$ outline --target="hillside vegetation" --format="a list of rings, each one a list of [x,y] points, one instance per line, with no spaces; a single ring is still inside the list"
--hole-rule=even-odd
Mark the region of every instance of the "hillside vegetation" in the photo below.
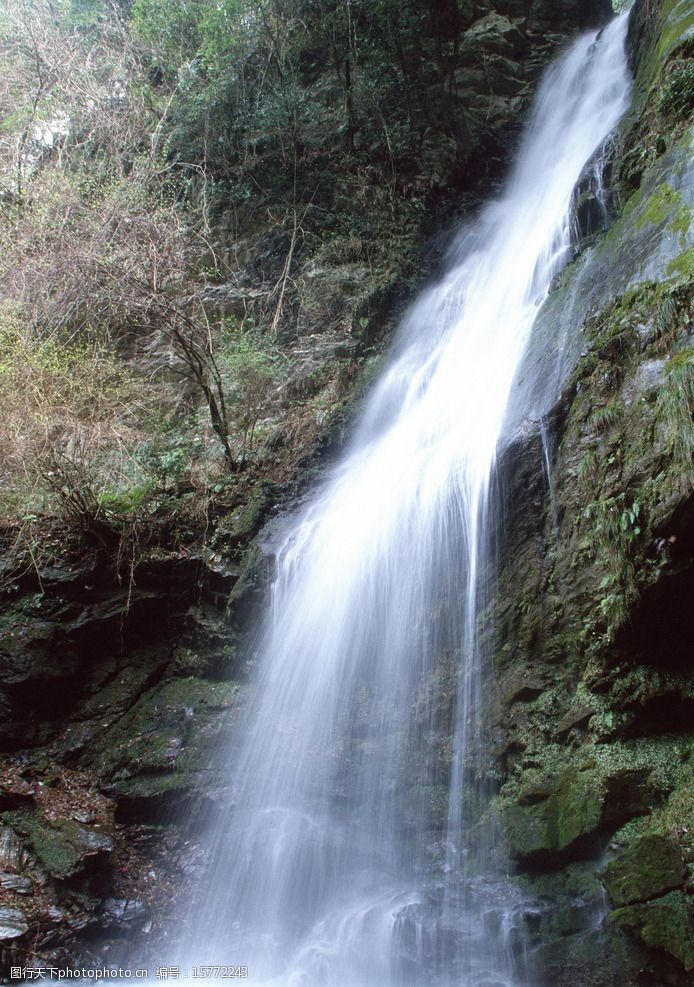
[[[469,207],[500,171],[516,136],[536,73],[568,23],[593,16],[590,6],[542,10],[530,20],[514,9],[500,13],[472,0],[453,2],[246,0],[136,0],[132,5],[100,0],[3,0],[0,17],[3,59],[0,71],[0,395],[6,412],[0,425],[1,515],[20,525],[22,546],[38,517],[67,517],[91,537],[103,540],[138,525],[152,531],[174,515],[183,539],[208,526],[211,503],[234,506],[260,477],[283,482],[338,418],[368,355],[384,334],[395,287],[412,278],[423,237],[449,208]]]

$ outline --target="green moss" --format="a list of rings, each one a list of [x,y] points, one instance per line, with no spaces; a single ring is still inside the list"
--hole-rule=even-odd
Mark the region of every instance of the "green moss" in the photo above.
[[[680,193],[667,183],[661,183],[643,203],[638,193],[631,208],[636,212],[635,223],[636,228],[640,230],[647,225],[657,225],[667,222],[669,229],[679,233],[683,239],[688,231],[691,219],[691,211],[683,201]]]
[[[4,813],[0,817],[4,824],[8,825],[24,839],[42,867],[52,876],[61,879],[69,877],[84,867],[85,858],[101,851],[110,849],[110,841],[101,834],[85,830],[72,819],[59,819],[51,822],[33,809],[21,809]]]
[[[103,776],[118,784],[132,787],[134,779],[150,778],[147,782],[138,780],[137,785],[158,789],[195,785],[196,772],[204,766],[222,726],[222,717],[231,706],[242,706],[244,693],[237,683],[207,681],[191,677],[170,681],[145,694],[130,711],[109,730],[90,755],[90,760]],[[163,782],[169,776],[172,780]]]
[[[688,141],[688,114],[686,107],[690,98],[690,78],[686,67],[692,44],[690,35],[692,26],[691,5],[685,0],[670,2],[665,1],[656,14],[656,23],[651,22],[654,7],[646,4],[637,5],[634,15],[637,31],[644,29],[644,40],[639,46],[637,57],[637,70],[630,108],[620,125],[622,150],[620,155],[619,170],[623,191],[628,192],[638,189],[649,166],[667,152],[674,142],[683,138]],[[683,148],[683,160],[688,161],[687,150]]]
[[[514,856],[520,860],[525,860],[542,853],[546,853],[557,849],[551,845],[547,832],[547,828],[542,810],[532,809],[511,804],[501,811],[501,818],[504,835],[509,848]]]
[[[158,692],[156,698],[157,705],[172,706],[185,706],[191,708],[194,714],[211,710],[221,710],[230,706],[240,690],[238,683],[230,682],[216,682],[204,681],[194,677],[178,679],[165,683]]]
[[[531,876],[526,876],[519,882],[525,887],[536,897],[542,897],[558,899],[579,900],[583,902],[598,901],[603,897],[603,891],[593,862],[578,861],[569,864],[560,870]]]
[[[694,969],[694,901],[682,891],[677,890],[650,902],[617,909],[608,916],[608,923],[635,933],[647,946],[661,948],[677,958],[688,972]]]
[[[691,743],[688,750],[682,742],[671,753],[670,777],[675,776],[676,780],[665,787],[671,792],[665,804],[654,809],[649,815],[630,822],[615,833],[614,839],[617,844],[633,845],[640,837],[647,835],[657,835],[665,837],[678,846],[686,860],[694,856],[694,831],[690,823],[694,816],[694,784],[691,780],[692,769],[691,758],[693,749]]]
[[[542,857],[554,858],[568,855],[578,848],[578,844],[597,834],[600,823],[602,802],[600,774],[590,765],[577,769],[569,767],[549,789],[548,797],[535,805],[525,806],[515,804],[507,805],[501,812],[502,823],[509,846],[516,857],[529,862]]]
[[[177,793],[183,795],[189,794],[191,786],[188,774],[180,772],[154,772],[137,776],[117,783],[116,788],[118,796],[134,799],[156,799],[162,796]]]
[[[553,813],[556,827],[556,838],[559,849],[565,849],[583,836],[594,831],[599,824],[601,805],[600,781],[593,769],[589,768],[569,775],[562,780],[556,795],[556,807]]]
[[[648,737],[625,741],[615,739],[609,744],[597,742],[589,732],[584,742],[584,763],[577,767],[571,764],[573,754],[562,744],[546,742],[538,721],[530,720],[523,741],[525,750],[517,773],[504,784],[495,804],[508,844],[516,858],[531,864],[544,858],[556,861],[570,859],[592,849],[597,832],[614,830],[623,818],[642,812],[644,804],[658,802],[659,793],[672,793],[673,807],[667,814],[664,809],[651,812],[652,831],[677,839],[677,833],[688,830],[687,813],[694,808],[694,795],[684,795],[691,775],[692,738],[687,736]],[[645,834],[643,821],[637,821],[622,827],[614,838],[619,842],[629,842]],[[643,793],[630,804],[623,802],[624,786],[634,783],[629,779],[638,779]],[[600,715],[602,697],[592,696],[596,711],[588,729],[593,731],[593,720]],[[539,700],[536,706],[544,724],[546,704]],[[585,698],[588,690],[578,688],[577,699]],[[549,715],[557,716],[555,708]]]
[[[689,275],[694,269],[694,246],[687,249],[671,260],[668,264],[666,269],[666,273],[673,276],[682,275]]]
[[[501,710],[494,724],[504,736],[499,745],[509,774],[494,805],[515,859],[528,871],[553,869],[545,884],[533,878],[532,889],[563,908],[567,862],[596,852],[609,840],[630,847],[644,837],[657,836],[671,852],[674,878],[658,877],[654,854],[638,876],[642,890],[648,878],[656,896],[682,886],[682,860],[694,860],[694,849],[687,842],[694,815],[694,795],[691,790],[691,735],[667,736],[667,702],[672,695],[676,709],[692,687],[689,670],[665,666],[668,652],[649,647],[650,666],[639,665],[641,641],[622,634],[642,594],[684,559],[679,520],[691,494],[694,408],[688,337],[693,315],[691,298],[691,211],[683,190],[691,159],[690,137],[682,135],[671,116],[666,127],[658,111],[659,94],[678,74],[685,5],[665,1],[663,19],[675,9],[678,22],[661,43],[669,61],[640,66],[643,97],[626,139],[638,159],[624,213],[593,252],[602,266],[601,276],[612,289],[635,274],[636,264],[651,264],[644,243],[666,258],[679,251],[662,281],[634,284],[583,325],[586,348],[574,374],[571,405],[559,424],[563,438],[557,455],[554,528],[548,512],[544,536],[554,553],[544,553],[545,572],[527,579],[525,544],[502,572],[504,631],[492,645],[506,661],[505,678],[520,661],[549,686],[536,700]],[[594,710],[588,722],[562,736],[557,729],[566,711],[584,708]],[[586,886],[575,891],[580,900],[597,900],[594,864],[586,863]],[[538,620],[542,631],[526,648],[523,636]],[[558,293],[570,286],[569,272],[555,286]],[[530,511],[513,532],[524,536]],[[652,893],[626,889],[627,897]],[[557,599],[563,611],[551,617]],[[688,3],[685,20],[694,20]],[[640,843],[641,855],[652,844]]]
[[[244,503],[229,514],[219,523],[216,533],[216,538],[225,542],[235,541],[247,542],[257,531],[267,511],[273,485],[261,481],[252,491]]]
[[[687,42],[688,38],[694,30],[694,11],[689,0],[667,0],[663,4],[660,21],[659,39],[655,51],[655,60],[662,69],[670,58],[677,53],[680,47]]]
[[[669,61],[677,56],[693,26],[694,21],[689,0],[663,0],[654,34],[656,42],[648,48],[642,45],[639,55],[639,61],[634,88],[634,101],[636,105],[632,111],[643,113],[644,105],[654,93],[657,99],[657,84]],[[645,8],[647,17],[649,8]]]
[[[256,542],[252,542],[244,554],[241,563],[241,572],[229,595],[228,604],[228,610],[239,606],[242,601],[262,586],[266,577],[267,561],[260,548]]]
[[[694,379],[690,361],[679,348],[691,316],[691,285],[685,280],[662,283],[646,282],[634,285],[588,321],[586,328],[592,347],[576,368],[574,381],[577,391],[561,447],[576,450],[571,468],[577,485],[566,497],[574,525],[569,542],[561,545],[560,561],[574,573],[591,573],[592,586],[597,589],[592,608],[583,607],[583,622],[576,635],[576,646],[590,657],[612,642],[642,588],[658,576],[658,560],[648,548],[672,503],[694,480],[691,457],[694,440]],[[670,211],[674,197],[661,186],[661,196],[654,196],[654,204]],[[650,218],[666,215],[655,211]]]
[[[678,846],[665,837],[657,835],[646,835],[635,842],[633,846],[622,853],[604,869],[603,879],[613,905],[621,906],[644,901],[680,887],[683,883],[686,875],[686,869]]]
[[[625,770],[648,770],[656,784],[665,791],[671,791],[683,781],[691,769],[688,763],[690,753],[692,749],[692,736],[662,735],[654,737],[643,737],[630,740],[616,740],[608,745],[597,743],[591,747],[591,754],[605,775],[609,776]]]

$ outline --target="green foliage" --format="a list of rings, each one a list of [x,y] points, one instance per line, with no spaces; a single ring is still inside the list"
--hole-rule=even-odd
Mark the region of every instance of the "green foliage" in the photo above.
[[[228,407],[232,418],[241,432],[241,458],[243,462],[253,450],[258,427],[264,414],[268,412],[277,394],[278,387],[286,362],[280,351],[270,345],[266,337],[261,336],[257,330],[247,329],[230,319],[221,340],[219,362],[226,381]]]
[[[661,114],[669,121],[685,120],[690,116],[694,102],[694,60],[675,62],[667,80],[660,90],[658,100],[658,108]]]
[[[281,175],[264,167],[264,157],[272,155],[290,163],[298,153],[307,164],[337,150],[355,154],[362,164],[378,168],[379,177],[399,181],[397,160],[403,159],[411,182],[412,174],[433,186],[440,178],[421,153],[424,134],[435,148],[451,131],[452,72],[455,64],[442,46],[456,42],[463,21],[455,3],[423,5],[411,1],[374,0],[358,5],[342,0],[324,4],[305,4],[290,0],[221,0],[135,0],[131,15],[131,28],[147,46],[159,77],[157,85],[175,87],[168,115],[168,154],[186,160],[204,160],[211,171],[223,177],[233,173],[238,183],[251,173],[255,188],[270,191],[268,183],[281,180]]]
[[[246,0],[220,0],[220,2],[200,5],[201,14],[199,23],[201,60],[206,67],[216,73],[222,72],[225,64],[230,58],[243,56],[248,49],[250,40],[257,30],[257,22],[262,16],[263,4],[257,2],[250,5]]]
[[[66,28],[75,28],[85,34],[91,31],[98,31],[103,25],[109,14],[103,0],[64,0],[61,11]]]
[[[618,425],[623,413],[623,408],[619,400],[614,399],[595,409],[592,419],[597,430],[601,432],[610,430]]]
[[[131,10],[131,25],[140,38],[151,46],[154,57],[160,69],[175,77],[181,67],[191,62],[197,54],[201,42],[200,23],[204,10],[204,4],[195,0],[134,0]]]
[[[607,548],[619,558],[620,563],[641,533],[640,521],[642,514],[642,508],[639,501],[631,498],[625,491],[616,495],[602,498],[588,505],[585,509],[585,515],[592,525],[595,550],[599,551]]]
[[[100,491],[97,498],[99,506],[107,515],[128,516],[136,514],[151,493],[150,483],[144,482],[132,485],[122,490],[107,489]]]
[[[657,397],[659,415],[665,425],[668,444],[677,462],[681,466],[683,478],[690,486],[694,485],[694,350],[688,348],[669,360],[664,384]]]

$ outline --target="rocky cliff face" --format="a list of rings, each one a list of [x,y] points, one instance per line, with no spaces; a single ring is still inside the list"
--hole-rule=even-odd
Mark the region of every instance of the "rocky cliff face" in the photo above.
[[[543,333],[566,334],[562,397],[537,396],[544,430],[521,423],[502,458],[508,520],[494,611],[489,711],[490,771],[503,780],[495,808],[532,907],[525,918],[539,977],[550,983],[684,983],[694,964],[691,899],[687,893],[692,808],[690,615],[693,539],[691,293],[691,17],[685,1],[638,6],[630,32],[636,80],[634,105],[612,149],[613,224],[599,235],[586,219],[581,251],[548,300],[530,360],[543,360]],[[150,944],[152,963],[164,954],[165,919],[200,864],[195,829],[223,799],[225,783],[209,766],[208,752],[222,741],[231,744],[253,650],[245,634],[267,570],[256,537],[266,519],[310,481],[369,374],[370,351],[384,342],[396,313],[392,299],[412,273],[413,245],[428,227],[384,205],[373,221],[392,228],[392,265],[369,266],[355,238],[333,234],[323,250],[300,258],[292,280],[300,289],[291,317],[296,338],[287,395],[315,411],[290,464],[275,483],[253,482],[239,502],[211,510],[211,532],[182,541],[164,536],[124,558],[119,544],[92,544],[53,525],[36,528],[42,558],[12,556],[16,527],[1,532],[7,552],[0,630],[0,733],[5,754],[0,765],[0,946],[3,964],[65,965],[114,959],[135,933]],[[455,85],[465,94],[456,144],[429,148],[434,182],[424,196],[431,215],[440,218],[454,201],[471,209],[496,181],[513,147],[539,68],[569,33],[606,16],[605,5],[509,3],[476,8],[461,39]],[[281,248],[249,213],[242,275],[209,300],[222,308],[248,304],[280,260]],[[217,234],[238,244],[238,217],[221,217]],[[298,425],[294,418],[276,442],[292,445]],[[325,207],[333,214],[345,206],[333,196]],[[589,186],[581,216],[591,216]]]
[[[618,219],[564,273],[545,307],[528,361],[546,359],[547,332],[568,329],[562,398],[554,404],[542,393],[536,406],[544,428],[528,423],[519,428],[504,465],[508,522],[494,616],[494,701],[489,724],[493,753],[501,764],[503,781],[496,807],[521,880],[537,897],[538,909],[528,918],[540,973],[546,983],[689,983],[694,967],[694,908],[691,899],[694,681],[691,658],[694,531],[692,285],[692,19],[689,4],[666,2],[657,6],[636,6],[629,40],[636,72],[633,102],[612,149],[612,194],[620,203]]]

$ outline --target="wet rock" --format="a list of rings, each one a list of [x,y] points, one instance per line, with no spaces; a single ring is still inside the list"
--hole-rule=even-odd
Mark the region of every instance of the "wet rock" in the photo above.
[[[633,818],[646,814],[662,801],[663,793],[654,781],[650,767],[644,768],[625,768],[613,770],[604,780],[603,789],[603,821],[608,829],[612,829]]]
[[[682,886],[687,872],[679,847],[666,837],[655,835],[649,835],[642,838],[608,865],[603,872],[603,880],[613,906],[624,906],[657,897]]]
[[[9,685],[14,685],[39,676],[53,679],[62,677],[74,667],[75,657],[74,652],[67,647],[65,631],[51,621],[18,613],[13,621],[8,621],[0,634],[0,666],[2,670],[2,683]],[[51,656],[57,652],[61,654],[61,663],[51,662]]]
[[[674,65],[667,62],[670,51],[691,57],[691,3],[668,0],[662,4],[637,4],[636,15],[649,21],[650,38],[640,51],[636,103],[608,154],[617,149],[600,191],[610,216],[596,213],[597,200],[579,202],[581,232],[592,236],[556,281],[539,314],[520,375],[518,402],[534,409],[525,425],[509,410],[509,460],[500,482],[509,500],[497,610],[489,622],[499,629],[489,648],[498,682],[494,726],[506,735],[497,752],[505,774],[497,805],[513,856],[545,907],[538,933],[536,984],[624,987],[647,983],[682,987],[691,983],[691,902],[685,869],[694,857],[691,783],[694,500],[691,491],[691,409],[680,411],[676,388],[691,388],[693,198],[690,120],[667,132],[657,106]],[[545,685],[541,693],[509,710],[506,686],[520,666]],[[618,853],[603,874],[615,909],[609,929],[599,925],[605,906],[598,879],[605,862],[599,857],[607,844]],[[539,505],[531,473],[542,476],[542,450],[531,439],[540,419],[547,459]],[[567,872],[579,865],[598,887],[565,887]],[[531,394],[530,377],[541,383]]]
[[[536,7],[537,15],[547,26],[557,30],[569,25],[576,25],[583,29],[597,27],[607,22],[613,14],[612,6],[604,0],[552,0],[552,2],[539,2]],[[503,10],[507,8],[508,0],[501,5]]]
[[[47,921],[55,923],[65,921],[66,916],[63,910],[55,906],[51,905],[45,909],[42,917]]]
[[[146,922],[149,916],[149,909],[143,902],[137,899],[118,899],[110,898],[105,901],[101,915],[101,920],[106,926],[110,925],[130,927],[142,925]]]
[[[127,714],[93,744],[85,757],[86,764],[97,771],[119,803],[120,814],[129,818],[153,813],[156,803],[162,812],[173,803],[190,798],[203,787],[211,787],[212,779],[208,769],[209,753],[219,738],[230,709],[241,705],[246,695],[236,682],[212,682],[189,677],[169,681],[146,692]],[[195,745],[188,743],[194,734]]]
[[[28,930],[29,926],[25,916],[20,910],[12,908],[0,908],[0,940],[9,940],[17,938],[25,934]]]
[[[625,942],[625,937],[615,929],[605,931],[600,928],[590,927],[568,935],[549,936],[533,951],[530,959],[533,969],[538,970],[535,982],[540,987],[555,987],[566,984],[572,987],[625,987],[638,984],[640,975],[647,960],[645,948],[636,943]],[[677,981],[662,980],[655,983],[671,984]]]
[[[628,206],[597,245],[585,251],[563,273],[560,284],[549,296],[540,310],[518,377],[517,389],[507,412],[509,428],[520,425],[520,410],[531,409],[529,417],[538,421],[550,412],[589,343],[584,331],[585,324],[590,317],[628,292],[650,282],[673,282],[691,267],[690,253],[694,242],[694,224],[689,222],[694,203],[694,166],[686,135],[673,145],[646,175],[640,188],[633,193]],[[656,359],[629,387],[627,397],[631,403],[638,402],[644,392],[640,388],[651,389],[661,372]],[[530,380],[543,382],[531,392]]]
[[[0,698],[0,710],[20,708],[22,716],[0,719],[0,728],[16,747],[40,742],[60,729],[59,752],[92,764],[119,799],[121,817],[133,808],[151,823],[167,797],[214,800],[215,779],[205,772],[205,756],[218,739],[223,710],[214,695],[214,683],[201,682],[199,694],[184,681],[162,683],[163,675],[171,676],[167,648],[134,654],[132,642],[138,635],[170,629],[169,579],[163,570],[152,574],[151,595],[135,601],[132,629],[121,639],[121,615],[112,588],[104,593],[104,607],[88,595],[99,581],[93,560],[42,573],[43,582],[78,602],[77,611],[56,621],[70,627],[75,639],[54,650],[50,631],[36,614],[15,642],[34,642],[34,657],[11,655],[9,669],[36,694],[38,678],[21,678],[33,660],[39,678],[56,653],[72,662],[75,642],[80,665],[72,681],[65,677],[64,704],[59,710],[53,693],[35,716],[50,723],[44,734],[28,724],[19,690]],[[523,704],[513,743],[520,773],[530,766],[532,782],[517,784],[517,859],[533,868],[552,866],[593,850],[622,820],[648,812],[659,792],[646,770],[629,769],[611,774],[553,764],[555,740],[576,746],[588,739],[571,728],[584,725],[589,734],[600,717],[610,731],[611,707],[562,731],[562,719],[586,661],[586,641],[580,639],[586,599],[600,594],[598,568],[584,557],[566,582],[551,569],[551,552],[566,553],[567,531],[587,503],[559,501],[559,513],[569,517],[558,547],[542,534],[544,495],[530,479],[520,493],[526,504],[516,519],[523,530],[523,552],[512,553],[521,576],[515,582],[533,606],[514,626],[503,661],[509,665],[526,656],[537,662],[537,676],[522,677],[504,701]],[[676,214],[661,212],[667,204],[661,190],[657,211],[638,201],[601,253],[597,250],[558,285],[538,343],[529,359],[545,353],[548,380],[553,377],[556,348],[546,344],[565,331],[580,352],[591,347],[578,327],[585,315],[578,297],[588,285],[592,310],[647,274],[662,282],[683,247],[675,230],[667,232],[665,249],[656,242]],[[522,63],[527,28],[512,18],[529,10],[522,0],[507,0],[502,12],[476,20],[469,35],[467,65],[456,71],[459,86],[488,94],[474,106],[493,159],[504,142],[500,135],[521,120],[527,102],[522,95],[529,76]],[[354,355],[354,340],[330,339],[329,321],[338,319],[356,339],[373,331],[371,296],[362,300],[360,257],[304,270],[298,322],[306,352],[298,351],[293,384],[299,394],[312,394],[334,362]],[[645,961],[641,952],[635,968],[620,954],[607,973],[605,938],[597,930],[568,945],[566,936],[584,927],[596,897],[587,881],[567,888],[545,949],[545,978],[536,983],[621,987],[634,982]],[[104,863],[99,879],[108,874],[110,851],[58,825],[44,826],[45,833],[27,831],[23,843],[8,826],[0,831],[0,856],[6,832],[10,839],[7,870],[22,870],[30,851],[60,884],[74,854],[75,866],[69,884],[87,869],[79,860]],[[610,15],[607,0],[555,0],[534,5],[537,17],[550,28],[594,22]],[[637,410],[666,379],[661,356],[623,387],[624,403]],[[661,655],[664,625],[678,626],[687,592],[684,578],[673,604],[653,606],[665,617],[648,637],[654,655]],[[117,887],[106,908],[114,925],[129,921],[133,890]],[[243,509],[231,509],[229,537],[240,544],[254,532],[257,519]],[[239,575],[236,565],[223,556],[205,559],[218,576],[221,595]],[[637,463],[632,444],[623,433],[620,452],[638,474],[658,476],[648,461]],[[286,256],[287,242],[270,244],[267,267],[275,281]],[[240,578],[231,602],[236,617],[242,593],[263,580]],[[551,902],[571,865],[551,875],[553,885],[542,890]],[[665,457],[663,440],[656,429],[645,437],[661,461]],[[675,153],[648,186],[654,191],[667,181],[667,169],[679,159]],[[537,448],[526,443],[524,453],[534,476],[539,477]],[[243,300],[231,294],[217,303],[243,315]],[[646,637],[637,625],[625,650],[633,655]],[[94,917],[74,914],[71,927],[93,930]],[[83,830],[92,823],[91,813],[74,813],[71,820]],[[18,792],[0,808],[18,810],[26,804]],[[180,865],[184,872],[200,869],[191,853]],[[576,487],[566,463],[557,482]],[[536,912],[525,922],[531,935],[538,933]],[[527,27],[535,59],[537,23]],[[686,634],[677,632],[684,664]],[[558,391],[553,394],[539,409],[548,412]],[[314,358],[319,333],[326,348]],[[67,710],[76,720],[63,732]],[[602,433],[592,428],[589,441],[598,442]],[[549,772],[546,780],[537,781],[538,768]],[[607,361],[599,366],[606,375],[614,370]],[[536,721],[529,719],[532,705],[539,707]],[[447,855],[439,844],[434,854],[443,860]],[[560,369],[570,374],[573,356]],[[469,21],[483,13],[475,4]],[[55,908],[55,922],[68,913]],[[114,660],[101,661],[112,648]],[[211,701],[201,698],[209,685]],[[571,710],[581,710],[582,695]]]
[[[531,806],[550,798],[554,792],[555,788],[555,781],[547,779],[527,786],[523,788],[518,798],[518,804],[522,806]]]
[[[140,559],[129,590],[124,590],[107,558],[96,559],[86,546],[77,547],[68,539],[66,559],[33,573],[38,585],[6,604],[0,628],[0,739],[5,750],[16,750],[48,742],[62,732],[67,746],[77,751],[99,728],[104,716],[117,715],[133,703],[146,680],[155,673],[167,651],[167,642],[179,627],[195,588],[201,560],[170,554],[158,559]],[[16,808],[21,800],[21,791],[0,792],[0,808]],[[73,580],[67,577],[72,564],[76,574]]]
[[[0,867],[4,870],[15,872],[22,872],[26,866],[28,858],[26,850],[22,842],[14,831],[10,826],[0,825]]]
[[[31,894],[33,887],[33,883],[31,879],[22,875],[0,872],[0,889],[7,890],[20,894]]]

